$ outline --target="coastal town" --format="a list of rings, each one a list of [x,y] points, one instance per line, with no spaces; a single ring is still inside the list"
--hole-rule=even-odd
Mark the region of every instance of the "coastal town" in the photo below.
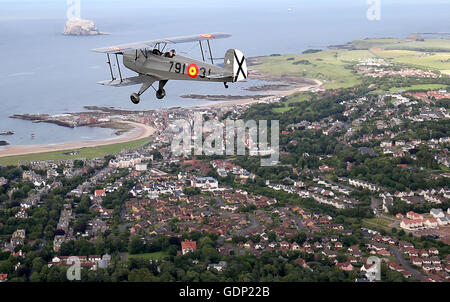
[[[48,116],[26,116],[21,118],[61,124],[71,127],[127,122],[142,124],[155,130],[143,145],[100,157],[54,160],[22,161],[0,168],[0,280],[58,281],[70,265],[68,259],[73,255],[80,259],[85,282],[104,278],[113,281],[133,280],[136,276],[155,281],[294,281],[372,281],[378,264],[371,262],[374,256],[380,261],[382,281],[448,282],[450,278],[450,214],[449,93],[447,88],[423,89],[380,90],[381,85],[397,85],[395,81],[419,82],[424,79],[450,88],[449,77],[432,71],[400,66],[375,58],[356,62],[352,67],[366,82],[355,88],[328,89],[323,85],[309,86],[292,94],[282,90],[251,102],[228,103],[216,106],[140,111],[121,110],[109,108],[88,108],[88,112]],[[170,145],[181,130],[174,126],[178,120],[194,120],[196,113],[225,127],[227,120],[280,120],[280,159],[273,167],[262,167],[257,156],[174,154]],[[237,265],[243,261],[264,267],[265,277],[255,279],[252,265]],[[209,137],[213,132],[205,128],[202,136]],[[246,133],[244,140],[248,148],[250,139]],[[281,266],[284,273],[276,272]]]

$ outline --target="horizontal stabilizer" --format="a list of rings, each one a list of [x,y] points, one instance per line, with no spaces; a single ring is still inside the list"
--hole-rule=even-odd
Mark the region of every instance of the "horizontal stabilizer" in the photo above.
[[[137,85],[145,83],[152,83],[158,80],[158,79],[152,76],[142,75],[141,75],[134,77],[126,78],[121,81],[120,79],[113,80],[109,80],[98,82],[98,84],[105,85],[105,86],[122,87],[128,86]]]
[[[232,73],[222,73],[220,74],[212,74],[208,76],[207,77],[207,78],[212,79],[226,79],[234,76],[233,75]]]

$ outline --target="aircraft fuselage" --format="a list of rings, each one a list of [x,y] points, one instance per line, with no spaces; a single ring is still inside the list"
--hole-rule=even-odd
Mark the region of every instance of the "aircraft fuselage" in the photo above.
[[[123,53],[123,62],[126,67],[140,74],[142,74],[156,77],[160,80],[183,80],[198,81],[221,82],[228,81],[232,82],[232,77],[226,78],[209,78],[210,75],[223,74],[225,69],[208,63],[179,55],[175,55],[172,58],[154,54],[150,52],[145,53],[141,51],[135,51],[131,52]]]

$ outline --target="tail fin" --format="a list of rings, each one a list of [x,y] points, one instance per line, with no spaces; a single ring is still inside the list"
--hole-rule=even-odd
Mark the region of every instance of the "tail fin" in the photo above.
[[[232,73],[233,77],[233,82],[243,81],[243,80],[247,79],[248,75],[248,70],[246,60],[242,52],[236,49],[229,49],[226,53],[224,59],[224,68],[228,71]]]

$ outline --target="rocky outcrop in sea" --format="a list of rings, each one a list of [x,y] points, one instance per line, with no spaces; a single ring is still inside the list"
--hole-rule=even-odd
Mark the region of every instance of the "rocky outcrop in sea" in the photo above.
[[[93,21],[89,20],[79,19],[70,19],[72,20],[67,21],[64,31],[64,35],[90,36],[95,35],[99,35],[104,34],[98,30]]]

